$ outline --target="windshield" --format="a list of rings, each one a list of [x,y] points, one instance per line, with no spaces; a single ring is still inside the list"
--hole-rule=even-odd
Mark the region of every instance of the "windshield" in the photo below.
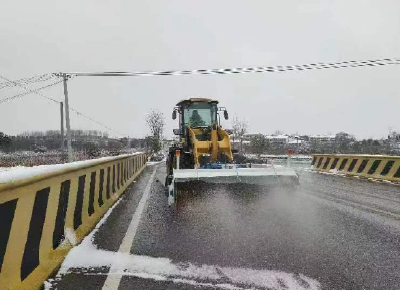
[[[189,106],[185,107],[183,114],[185,127],[187,126],[194,127],[198,127],[211,126],[211,124],[215,123],[217,118],[216,119],[216,115],[217,109],[216,104],[204,103],[191,103]]]

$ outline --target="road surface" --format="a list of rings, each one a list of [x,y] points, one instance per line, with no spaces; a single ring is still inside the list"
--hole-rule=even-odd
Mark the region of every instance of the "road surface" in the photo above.
[[[221,189],[202,193],[183,200],[177,212],[168,208],[163,189],[165,166],[160,164],[147,167],[137,182],[128,188],[122,199],[114,208],[109,216],[93,235],[71,251],[59,273],[46,284],[47,289],[172,289],[400,289],[400,186],[317,173],[299,169],[301,186],[295,191],[291,189],[272,190],[258,193],[247,192],[243,189],[231,192]]]

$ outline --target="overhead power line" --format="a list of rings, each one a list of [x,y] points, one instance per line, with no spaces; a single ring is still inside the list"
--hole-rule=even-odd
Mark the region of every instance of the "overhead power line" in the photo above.
[[[70,106],[70,110],[74,112],[78,115],[83,117],[111,131],[119,135],[124,136],[129,136],[128,134],[124,134],[115,130],[104,124],[82,113],[71,107]]]
[[[55,76],[52,74],[43,74],[45,75],[40,75],[27,78],[23,78],[18,80],[8,81],[1,83],[0,84],[0,89],[6,88],[9,87],[14,87],[20,85],[26,85],[34,83],[47,81],[51,79],[55,79]]]
[[[42,90],[56,85],[62,82],[62,80],[60,81],[58,81],[45,86],[34,89],[32,89],[26,92],[15,95],[11,97],[4,98],[0,100],[0,104],[14,100],[25,96],[32,93],[37,93],[37,92]],[[49,99],[55,102],[59,103],[60,102],[49,97],[46,97]]]
[[[33,93],[47,99],[52,101],[58,104],[61,102],[51,97],[45,95],[40,92],[39,91],[47,87],[53,86],[55,85],[63,82],[63,80],[60,80],[54,83],[37,89],[33,89],[33,90],[26,87],[25,86],[11,80],[0,75],[0,79],[2,79],[10,83],[14,83],[15,85],[24,89],[28,91],[27,92],[8,98],[0,100],[0,104],[7,101],[11,101],[11,99],[14,99],[28,94]],[[110,131],[122,136],[129,136],[128,134],[124,134],[119,132],[104,124],[96,120],[81,112],[74,108],[70,107],[70,110],[74,112],[79,116],[83,117],[103,127]]]
[[[27,94],[32,93],[36,94],[45,98],[56,103],[60,103],[60,101],[58,101],[52,98],[45,95],[44,95],[38,91],[33,90],[23,85],[6,78],[5,77],[0,75],[0,78],[7,81],[7,82],[11,82],[15,84],[15,86],[21,87],[22,88],[28,91]],[[60,83],[59,81],[58,83]]]
[[[314,63],[299,65],[274,66],[239,68],[209,69],[181,70],[160,71],[130,72],[73,72],[65,73],[66,75],[77,76],[132,76],[136,77],[143,76],[167,76],[190,75],[205,75],[228,74],[257,73],[270,73],[294,71],[317,70],[323,69],[365,67],[369,67],[391,65],[396,65],[400,64],[400,58],[387,58],[385,59],[370,60],[354,61],[331,62],[325,63]]]

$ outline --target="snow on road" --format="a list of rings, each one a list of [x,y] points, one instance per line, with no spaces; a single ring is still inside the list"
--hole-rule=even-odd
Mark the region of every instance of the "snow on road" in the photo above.
[[[260,269],[225,267],[217,265],[196,264],[188,261],[182,262],[173,261],[168,258],[133,255],[129,251],[136,230],[127,230],[127,234],[132,236],[129,242],[127,251],[121,249],[117,252],[102,250],[98,249],[93,240],[94,235],[110,214],[116,205],[114,205],[105,215],[92,232],[83,240],[81,244],[75,247],[69,252],[58,273],[56,280],[72,272],[76,273],[76,271],[84,275],[89,272],[93,274],[97,271],[110,277],[127,276],[131,276],[159,281],[167,281],[179,284],[183,284],[195,286],[204,286],[213,287],[221,289],[249,289],[302,290],[313,290],[322,289],[319,282],[302,274],[264,269]],[[57,281],[48,280],[45,284],[45,289],[49,290],[56,286]],[[137,209],[132,219],[133,222],[138,224],[140,220],[140,210]],[[143,196],[146,197],[146,192],[150,190],[155,171],[154,171]],[[104,268],[109,269],[109,272],[104,272]],[[139,218],[136,216],[139,211]],[[144,207],[145,201],[142,202]]]
[[[252,287],[259,287],[267,289],[294,289],[298,290],[307,289],[320,289],[320,282],[300,274],[295,274],[272,270],[258,270],[247,268],[243,268],[223,267],[215,265],[198,265],[188,262],[175,263],[167,258],[156,258],[145,256],[132,255],[124,253],[99,250],[91,243],[84,243],[70,251],[60,270],[60,274],[67,274],[70,268],[82,268],[89,269],[105,267],[109,267],[113,264],[113,272],[107,275],[121,275],[165,281],[202,286],[212,286],[223,289],[248,289]]]

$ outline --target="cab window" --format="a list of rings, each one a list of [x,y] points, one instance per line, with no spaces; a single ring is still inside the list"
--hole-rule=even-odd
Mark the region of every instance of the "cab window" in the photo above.
[[[192,103],[184,109],[183,116],[184,114],[184,122],[185,126],[196,127],[207,127],[216,122],[216,118],[217,108],[215,104],[203,103]]]

